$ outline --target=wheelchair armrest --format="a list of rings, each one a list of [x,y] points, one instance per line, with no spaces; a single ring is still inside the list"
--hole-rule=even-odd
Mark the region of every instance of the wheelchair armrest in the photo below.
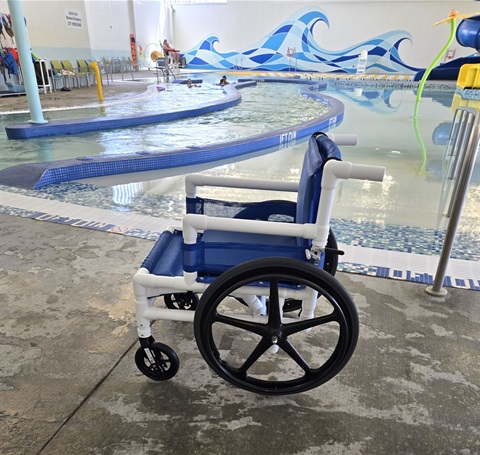
[[[317,226],[314,224],[303,224],[265,221],[261,220],[253,220],[211,217],[205,215],[189,214],[184,216],[182,224],[184,242],[187,244],[194,244],[197,240],[198,233],[208,229],[233,232],[284,236],[297,237],[308,239],[315,239],[317,232]]]
[[[196,198],[196,189],[200,186],[210,186],[225,187],[243,189],[252,189],[270,191],[279,191],[298,192],[298,182],[293,182],[269,180],[265,180],[247,179],[224,177],[208,176],[196,174],[186,175],[185,181],[186,191],[186,198]]]

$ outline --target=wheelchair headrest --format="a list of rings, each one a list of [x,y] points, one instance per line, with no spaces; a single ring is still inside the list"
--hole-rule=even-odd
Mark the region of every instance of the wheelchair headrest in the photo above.
[[[301,224],[306,223],[315,223],[321,191],[321,181],[323,173],[323,168],[326,162],[331,159],[341,160],[341,153],[336,144],[323,133],[316,133],[311,136],[309,141],[307,150],[305,155],[300,178],[296,214],[296,222]]]

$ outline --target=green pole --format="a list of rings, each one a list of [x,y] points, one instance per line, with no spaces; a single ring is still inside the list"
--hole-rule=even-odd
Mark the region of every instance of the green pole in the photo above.
[[[424,74],[420,82],[419,87],[417,92],[415,108],[414,113],[414,118],[418,117],[417,116],[419,103],[421,98],[424,86],[427,79],[433,69],[437,64],[440,59],[445,53],[448,49],[452,42],[455,36],[456,27],[456,23],[455,18],[450,19],[451,29],[449,39],[438,55],[436,56],[434,60],[427,69]]]
[[[427,79],[433,69],[437,64],[440,59],[445,53],[448,49],[452,42],[455,36],[456,26],[455,18],[452,17],[451,22],[451,29],[449,38],[447,42],[440,52],[435,58],[434,60],[426,70],[420,82],[416,97],[414,109],[414,117],[413,119],[415,134],[420,146],[422,156],[422,160],[420,164],[419,172],[424,172],[427,160],[427,153],[425,145],[423,140],[421,136],[418,124],[418,112],[424,86]]]

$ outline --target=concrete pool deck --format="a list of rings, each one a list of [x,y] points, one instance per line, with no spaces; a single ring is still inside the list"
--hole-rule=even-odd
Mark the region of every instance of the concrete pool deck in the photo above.
[[[477,292],[451,288],[445,301],[425,294],[425,285],[338,272],[337,276],[356,302],[360,316],[360,340],[355,354],[343,371],[327,384],[303,394],[280,397],[263,397],[234,388],[212,373],[196,348],[191,323],[158,322],[157,338],[177,351],[181,363],[179,373],[170,381],[156,383],[143,376],[135,367],[134,356],[138,346],[135,324],[132,276],[153,245],[154,241],[0,214],[0,266],[2,298],[0,328],[0,453],[20,455],[138,455],[149,454],[222,455],[242,453],[273,455],[373,454],[480,453],[480,365],[477,359],[480,346],[480,309]]]
[[[112,83],[103,86],[104,103],[98,102],[98,94],[96,86],[74,88],[70,91],[62,91],[58,90],[51,93],[40,92],[40,100],[42,108],[47,110],[54,109],[66,109],[81,106],[99,105],[128,100],[134,97],[143,95],[147,91],[147,87],[154,82],[155,72],[151,71],[142,71],[135,73],[135,81],[125,79],[122,81],[120,75],[116,75]],[[10,97],[0,98],[0,113],[13,112],[28,112],[28,104],[26,96],[8,96]]]

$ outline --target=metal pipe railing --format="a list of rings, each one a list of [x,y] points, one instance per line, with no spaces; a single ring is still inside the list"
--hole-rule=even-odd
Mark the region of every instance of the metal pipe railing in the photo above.
[[[461,214],[475,164],[477,152],[480,144],[479,110],[465,107],[461,107],[456,109],[454,120],[450,133],[448,145],[451,150],[447,149],[452,156],[454,161],[451,167],[449,178],[453,179],[457,176],[453,189],[448,210],[446,215],[449,219],[447,230],[435,276],[433,285],[426,288],[426,292],[432,295],[439,296],[444,296],[448,293],[443,287],[446,272]]]

